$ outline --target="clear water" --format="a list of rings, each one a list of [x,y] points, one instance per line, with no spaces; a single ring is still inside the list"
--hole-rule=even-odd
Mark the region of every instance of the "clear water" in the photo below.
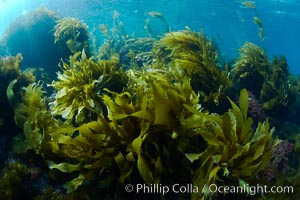
[[[0,34],[2,34],[12,21],[18,16],[24,14],[41,6],[42,5],[60,14],[60,16],[69,16],[81,19],[88,25],[90,30],[96,27],[100,24],[111,24],[114,11],[118,11],[127,33],[137,36],[142,36],[147,34],[144,29],[145,20],[150,17],[146,14],[151,11],[161,12],[173,31],[184,29],[187,26],[196,31],[204,30],[206,34],[216,42],[220,50],[229,60],[237,57],[237,49],[240,48],[245,41],[250,41],[264,48],[271,58],[276,55],[285,55],[288,61],[290,72],[296,75],[300,74],[299,64],[300,48],[300,1],[296,0],[265,0],[253,1],[231,0],[226,1],[222,0],[114,0],[53,0],[49,1],[41,0],[0,0]],[[262,43],[259,33],[259,26],[252,21],[255,16],[259,17],[263,25],[265,39]],[[157,21],[157,31],[160,25]]]

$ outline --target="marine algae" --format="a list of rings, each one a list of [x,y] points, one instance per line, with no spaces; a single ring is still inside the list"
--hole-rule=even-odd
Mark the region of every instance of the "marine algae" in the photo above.
[[[269,116],[275,116],[280,113],[284,113],[284,110],[288,110],[287,107],[295,102],[297,94],[297,82],[293,81],[288,71],[288,66],[285,57],[275,57],[270,61],[263,49],[256,45],[252,43],[246,42],[240,50],[240,57],[236,61],[230,73],[230,77],[232,81],[236,83],[236,88],[246,88],[255,94],[255,96],[259,97],[262,103],[264,108]]]
[[[13,110],[18,101],[18,99],[21,95],[22,91],[21,87],[26,87],[30,83],[35,82],[35,75],[30,72],[21,70],[21,65],[23,58],[21,54],[18,54],[15,56],[0,57],[0,78],[1,82],[0,87],[0,98],[2,109],[0,114],[0,118],[3,118],[2,125],[0,128],[1,131],[15,133],[19,131],[16,128],[14,123]]]
[[[259,97],[261,88],[265,81],[268,77],[271,71],[268,57],[264,50],[258,46],[250,42],[246,42],[239,50],[240,57],[234,62],[233,68],[230,72],[230,77],[234,83],[239,84],[241,88],[246,88],[252,92]],[[256,84],[250,84],[254,82]]]
[[[229,99],[232,108],[221,116],[211,115],[206,115],[193,109],[189,108],[199,119],[202,119],[192,127],[197,134],[201,135],[208,145],[204,152],[197,154],[186,154],[191,161],[191,162],[198,163],[198,166],[194,172],[194,177],[193,182],[200,188],[219,182],[226,184],[227,177],[230,177],[238,182],[253,181],[258,172],[265,168],[271,159],[272,135],[275,129],[270,129],[268,121],[263,123],[259,123],[256,129],[252,128],[253,122],[252,118],[247,117],[248,105],[248,97],[247,92],[245,89],[241,91],[239,102],[240,108],[234,102]],[[194,199],[204,198],[211,195],[208,190],[204,190],[204,194],[195,194]]]
[[[207,39],[203,32],[199,33],[189,30],[168,33],[155,43],[152,62],[145,63],[144,68],[124,72],[117,51],[112,51],[108,60],[102,60],[97,57],[87,56],[85,50],[76,52],[68,61],[62,61],[60,65],[62,71],[57,73],[57,78],[49,86],[54,88],[54,98],[48,103],[42,83],[29,84],[21,93],[15,94],[13,89],[16,82],[11,82],[7,92],[12,99],[17,98],[14,108],[16,124],[24,131],[14,138],[13,148],[16,153],[23,153],[32,148],[48,165],[52,179],[63,183],[67,193],[71,195],[76,193],[81,194],[88,188],[123,188],[125,184],[138,182],[148,184],[161,184],[170,186],[176,183],[185,184],[191,183],[199,188],[212,184],[222,185],[231,184],[255,183],[259,182],[256,176],[269,162],[272,156],[271,150],[277,139],[272,139],[274,131],[268,121],[255,124],[253,119],[248,116],[248,92],[245,88],[252,91],[263,100],[266,110],[275,97],[270,95],[275,89],[293,99],[286,91],[292,93],[297,91],[297,81],[289,79],[287,67],[284,58],[275,58],[271,63],[262,48],[248,42],[240,49],[240,57],[235,63],[228,78],[227,69],[220,67],[217,61],[218,52],[211,40]],[[217,102],[229,101],[230,108],[219,114],[212,112],[205,102],[210,101]],[[237,83],[236,90],[240,91],[239,106],[227,96],[232,82]],[[214,197],[204,189],[204,193],[190,194],[181,194],[180,198],[204,199]],[[158,198],[175,198],[172,193],[164,197],[157,193]],[[67,180],[62,180],[60,174],[66,175]],[[254,81],[259,84],[254,86],[249,83]],[[272,105],[269,110],[277,110]],[[280,102],[285,98],[275,100]]]
[[[239,180],[251,180],[269,161],[269,150],[271,146],[271,136],[273,131],[269,129],[268,122],[259,124],[256,130],[252,130],[252,119],[247,117],[248,100],[246,90],[242,90],[240,100],[240,107],[231,101],[232,109],[222,115],[211,114],[199,109],[199,98],[193,91],[188,79],[178,83],[170,83],[169,74],[161,71],[134,73],[129,74],[129,84],[126,92],[117,92],[103,88],[102,103],[106,108],[106,112],[93,110],[96,114],[96,119],[92,118],[74,124],[70,121],[53,120],[49,111],[44,112],[45,108],[40,97],[42,91],[38,90],[36,101],[30,97],[32,107],[40,110],[35,112],[28,107],[27,119],[24,123],[24,133],[26,140],[35,151],[46,159],[51,170],[58,170],[63,173],[76,175],[70,181],[66,182],[64,186],[69,194],[81,188],[85,181],[97,181],[101,187],[109,187],[116,178],[121,185],[138,175],[147,184],[153,183],[174,184],[178,182],[185,183],[192,182],[199,187],[222,180],[229,176]],[[30,85],[26,91],[31,96],[34,91],[34,87]],[[82,54],[81,61],[73,61],[78,63],[89,62]],[[190,147],[182,143],[182,140],[191,144],[203,144]],[[15,149],[20,150],[20,145],[16,145]],[[64,67],[65,73],[70,69]],[[201,194],[197,198],[205,198]],[[68,79],[60,79],[61,82]],[[78,76],[69,75],[74,78]],[[41,122],[42,118],[46,122]],[[195,139],[200,141],[195,143]],[[222,171],[222,176],[218,175]]]
[[[115,60],[111,60],[107,61],[103,60],[97,62],[92,59],[94,58],[87,58],[85,51],[79,52],[70,57],[70,63],[62,62],[61,67],[64,73],[58,72],[58,80],[53,82],[51,85],[57,92],[55,96],[55,100],[51,104],[52,115],[60,115],[65,119],[72,120],[74,116],[77,123],[85,122],[86,116],[94,113],[101,112],[101,95],[104,86],[113,90],[120,91],[126,82],[126,76],[122,71],[118,69],[118,58]]]
[[[79,21],[78,19],[69,17],[64,17],[66,18],[59,19],[54,27],[54,42],[59,44],[60,45],[60,49],[63,57],[66,58],[70,55],[84,50],[87,54],[88,55],[90,54],[89,41],[89,35],[88,28],[86,24]]]
[[[179,81],[187,78],[191,78],[191,84],[194,90],[199,92],[205,101],[212,101],[218,104],[219,100],[223,98],[223,93],[229,88],[231,84],[227,76],[227,71],[218,67],[217,62],[218,51],[211,40],[208,39],[203,32],[198,33],[191,30],[183,30],[185,31],[172,32],[165,34],[165,36],[158,41],[153,50],[154,58],[153,67],[168,70],[172,73],[174,73],[177,80]]]

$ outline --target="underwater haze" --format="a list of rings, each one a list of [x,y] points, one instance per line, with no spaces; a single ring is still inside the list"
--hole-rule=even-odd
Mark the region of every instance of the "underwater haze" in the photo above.
[[[236,58],[238,54],[237,49],[241,47],[245,41],[253,42],[264,48],[270,57],[277,55],[285,55],[288,61],[291,73],[298,75],[300,72],[299,60],[300,44],[300,1],[294,0],[274,0],[254,1],[232,0],[225,1],[221,0],[158,0],[156,1],[148,0],[53,0],[49,1],[39,0],[2,0],[0,3],[0,34],[19,16],[24,14],[37,8],[43,6],[58,13],[62,16],[68,16],[77,18],[84,21],[88,25],[90,30],[99,24],[111,24],[114,11],[120,12],[120,19],[124,24],[125,29],[128,34],[133,34],[136,36],[148,35],[144,30],[145,22],[149,17],[148,12],[155,11],[161,13],[170,27],[171,31],[182,30],[187,26],[193,30],[198,31],[203,29],[208,36],[213,39],[225,58],[230,59]],[[153,30],[162,33],[162,22],[154,18],[151,23]],[[253,21],[253,17],[258,17],[263,25],[264,37],[260,39],[259,32],[261,27]]]

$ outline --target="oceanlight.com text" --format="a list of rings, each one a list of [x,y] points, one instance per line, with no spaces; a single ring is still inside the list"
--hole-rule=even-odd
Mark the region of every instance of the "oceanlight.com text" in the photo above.
[[[244,184],[237,186],[232,186],[218,185],[214,184],[206,185],[202,188],[192,184],[188,184],[184,185],[176,184],[170,186],[159,184],[149,184],[151,185],[143,184],[139,184],[133,185],[128,183],[125,187],[125,191],[129,193],[133,192],[137,193],[150,194],[160,194],[164,195],[168,193],[205,193],[209,193],[214,194],[212,193],[229,194],[241,194],[254,195],[258,194],[277,193],[286,193],[286,194],[295,192],[293,186],[275,186],[259,185],[261,184],[254,185]]]
[[[261,185],[259,184],[250,186],[249,184],[245,184],[238,186],[219,186],[215,184],[212,184],[208,186],[205,185],[203,189],[211,193],[219,193],[223,194],[230,193],[232,194],[237,193],[242,194],[240,193],[245,193],[251,195],[261,194],[274,193],[292,193],[295,191],[294,190],[293,186],[273,186]]]

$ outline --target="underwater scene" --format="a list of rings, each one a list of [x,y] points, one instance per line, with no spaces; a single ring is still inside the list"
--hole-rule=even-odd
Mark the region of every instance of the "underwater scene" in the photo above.
[[[129,199],[154,200],[224,200],[228,199],[259,200],[298,200],[300,195],[300,94],[300,25],[300,2],[295,0],[267,0],[261,1],[225,0],[47,0],[0,0],[0,200],[125,200]]]

